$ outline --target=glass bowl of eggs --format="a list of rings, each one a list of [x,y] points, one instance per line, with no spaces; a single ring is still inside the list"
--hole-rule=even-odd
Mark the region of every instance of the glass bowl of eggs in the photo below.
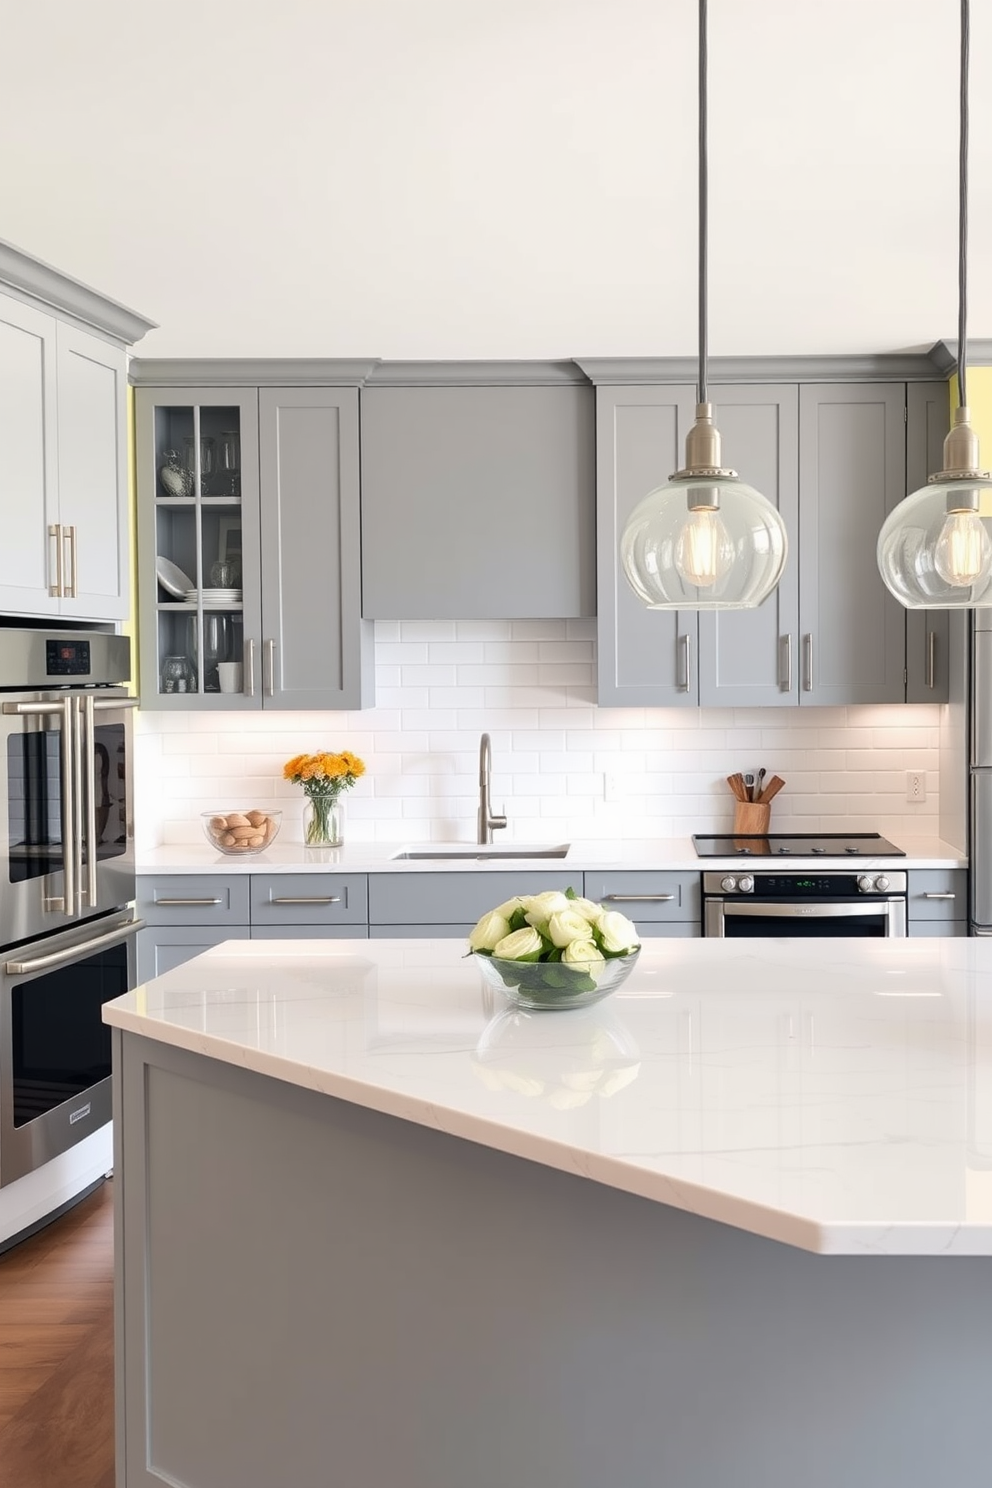
[[[233,856],[256,854],[270,846],[280,830],[282,810],[236,809],[201,812],[201,820],[208,842],[221,853]]]

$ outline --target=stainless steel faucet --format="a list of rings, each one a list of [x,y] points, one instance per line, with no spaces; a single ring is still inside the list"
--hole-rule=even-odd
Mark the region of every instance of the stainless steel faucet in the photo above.
[[[491,744],[489,733],[482,733],[480,745],[479,778],[480,795],[479,800],[477,841],[481,844],[491,843],[493,839],[493,829],[504,829],[508,825],[506,815],[492,815],[490,800]]]

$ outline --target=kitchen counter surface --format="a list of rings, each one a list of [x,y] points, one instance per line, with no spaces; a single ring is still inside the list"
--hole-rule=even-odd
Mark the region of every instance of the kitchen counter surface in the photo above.
[[[124,1030],[476,1143],[801,1249],[842,1255],[992,1255],[992,941],[956,939],[816,941],[760,940],[648,941],[621,991],[588,1010],[522,1015],[485,989],[460,940],[229,942],[106,1005],[106,1021]]]
[[[470,843],[348,843],[338,849],[307,849],[301,844],[281,839],[263,853],[245,857],[225,856],[203,843],[157,847],[138,854],[138,874],[354,872],[450,872],[507,871],[535,873],[573,869],[577,872],[603,870],[719,870],[742,867],[742,857],[699,859],[689,837],[649,841],[580,841],[569,844],[566,856],[558,858],[480,857],[488,848]],[[931,836],[898,840],[906,855],[905,859],[858,857],[856,866],[863,870],[964,868],[969,864],[965,853]],[[853,860],[817,857],[788,859],[789,868],[800,871],[850,867]],[[405,851],[443,851],[450,845],[458,856],[427,860],[400,860],[395,855]],[[750,866],[781,864],[783,859],[747,859]],[[503,839],[492,844],[501,853],[513,844]],[[555,843],[522,845],[549,847]]]

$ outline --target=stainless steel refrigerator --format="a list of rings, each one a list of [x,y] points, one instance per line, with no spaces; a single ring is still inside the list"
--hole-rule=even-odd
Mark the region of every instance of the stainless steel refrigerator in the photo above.
[[[992,937],[992,608],[974,611],[970,692],[970,822],[971,934]]]

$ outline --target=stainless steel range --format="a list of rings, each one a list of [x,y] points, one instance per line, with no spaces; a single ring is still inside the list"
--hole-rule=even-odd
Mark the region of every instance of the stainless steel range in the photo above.
[[[869,867],[785,871],[762,863],[774,858],[876,859],[906,857],[904,852],[878,834],[771,834],[766,836],[696,835],[693,840],[698,856],[755,859],[754,866],[703,872],[703,935],[709,937],[801,936],[806,937],[890,937],[907,935],[907,872]]]

